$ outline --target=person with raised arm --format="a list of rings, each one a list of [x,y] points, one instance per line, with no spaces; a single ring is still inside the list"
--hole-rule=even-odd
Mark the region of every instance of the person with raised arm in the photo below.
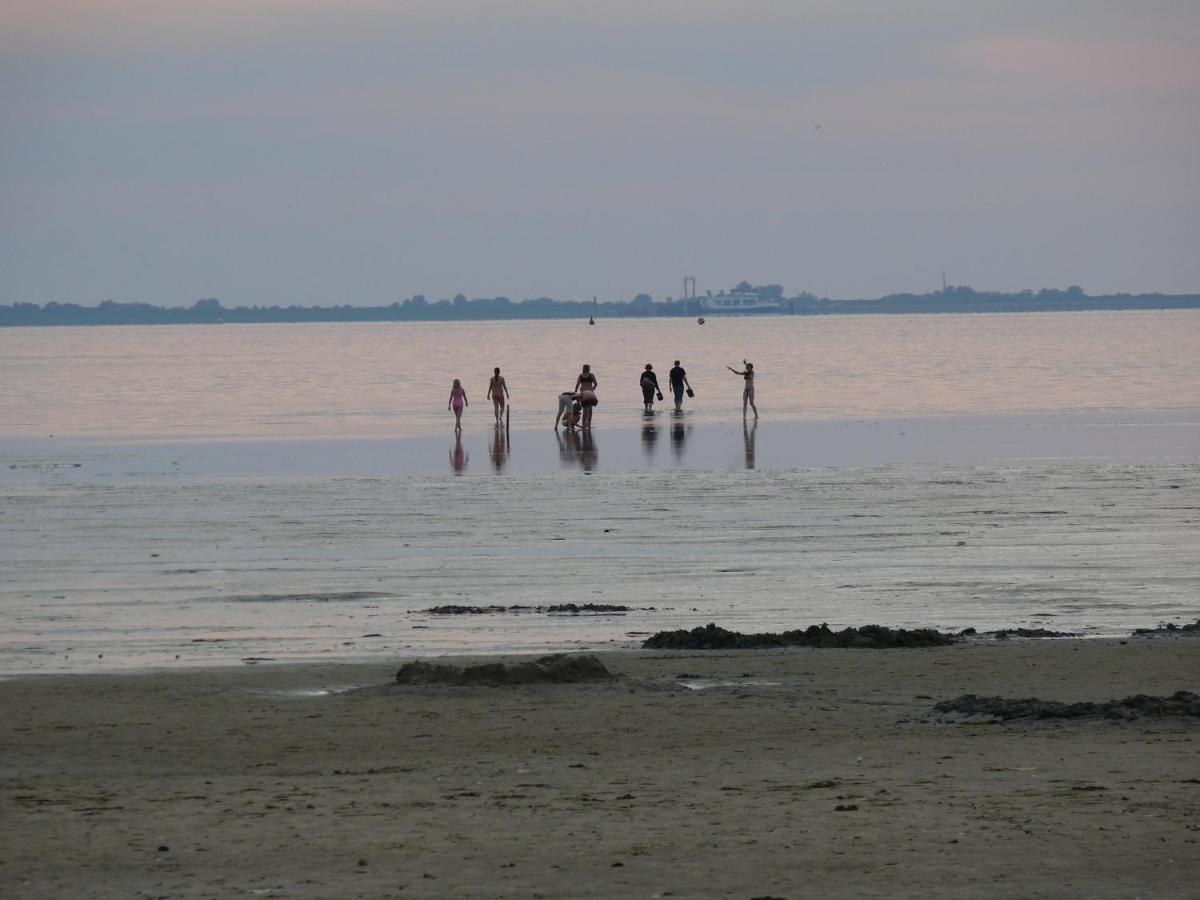
[[[745,370],[739,370],[726,366],[728,370],[744,378],[743,403],[743,418],[746,418],[747,405],[754,410],[754,419],[758,419],[758,412],[755,403],[754,368],[752,363],[743,360]]]

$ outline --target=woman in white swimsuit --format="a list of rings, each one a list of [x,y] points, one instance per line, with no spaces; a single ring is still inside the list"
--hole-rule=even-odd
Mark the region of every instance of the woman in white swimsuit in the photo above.
[[[725,367],[735,374],[743,376],[744,380],[743,403],[743,417],[746,418],[747,405],[754,410],[754,419],[759,418],[755,401],[754,374],[753,364],[743,360],[746,369],[740,371],[728,366]]]

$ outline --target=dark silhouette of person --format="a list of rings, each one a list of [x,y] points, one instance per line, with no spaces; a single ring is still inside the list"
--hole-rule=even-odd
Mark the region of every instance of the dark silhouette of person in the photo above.
[[[651,412],[656,395],[661,399],[661,392],[658,383],[657,376],[654,372],[651,364],[647,363],[643,371],[640,376],[640,384],[642,391],[645,412]]]
[[[676,411],[680,411],[682,407],[685,391],[692,391],[691,387],[686,375],[686,371],[682,368],[679,360],[675,360],[673,368],[669,371],[668,376],[669,384],[673,393],[675,406]]]

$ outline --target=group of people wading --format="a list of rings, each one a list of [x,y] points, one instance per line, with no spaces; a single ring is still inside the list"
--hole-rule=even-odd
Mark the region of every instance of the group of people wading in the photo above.
[[[598,404],[597,391],[598,381],[589,364],[584,364],[573,389],[559,394],[557,412],[554,425],[556,431],[561,423],[566,430],[572,431],[577,427],[590,431],[594,409]],[[510,393],[499,367],[495,367],[486,394],[493,404],[496,427],[506,425],[505,415]],[[676,412],[682,412],[684,396],[694,397],[694,392],[679,359],[675,361],[667,376]],[[663,394],[652,364],[646,363],[639,379],[645,413],[652,413],[654,401],[663,401]],[[743,419],[751,409],[755,420],[759,417],[755,402],[754,365],[743,359],[744,370],[726,366],[729,371],[743,378]],[[470,404],[460,379],[455,378],[452,385],[447,407],[455,416],[455,432],[461,432],[463,411]]]

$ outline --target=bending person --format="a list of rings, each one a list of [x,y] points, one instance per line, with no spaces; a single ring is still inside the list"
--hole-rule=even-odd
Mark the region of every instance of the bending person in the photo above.
[[[566,430],[573,431],[576,423],[576,417],[575,407],[579,399],[579,395],[572,391],[563,391],[558,398],[558,408],[554,428],[557,432],[560,420]]]

